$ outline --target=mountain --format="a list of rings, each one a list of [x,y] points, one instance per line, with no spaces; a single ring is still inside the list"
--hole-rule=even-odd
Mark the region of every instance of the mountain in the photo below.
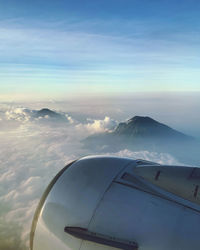
[[[197,159],[197,162],[200,163],[199,158],[200,160],[198,148],[200,148],[200,144],[192,137],[184,134],[172,128],[153,119],[149,117],[136,116],[125,122],[119,123],[117,127],[111,132],[107,132],[90,136],[86,138],[83,142],[84,146],[95,152],[116,152],[120,150],[127,149],[134,151],[143,151],[145,150],[153,152],[165,153],[169,153],[173,156],[177,158],[181,162],[191,163],[192,159]]]
[[[126,122],[120,123],[116,128],[113,133],[114,136],[126,136],[130,138],[140,138],[138,137],[145,138],[157,138],[161,139],[162,138],[169,139],[188,140],[193,138],[175,130],[164,124],[160,123],[157,121],[149,117],[136,116],[131,119],[130,119]]]
[[[36,111],[35,116],[36,118],[48,116],[48,117],[62,119],[62,116],[58,113],[47,108],[44,108],[38,111]]]

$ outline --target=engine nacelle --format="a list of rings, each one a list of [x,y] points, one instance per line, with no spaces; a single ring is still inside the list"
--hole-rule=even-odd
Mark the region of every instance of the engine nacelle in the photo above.
[[[199,193],[200,179],[200,168],[195,168],[182,166],[168,166],[142,160],[135,160],[127,158],[123,158],[103,156],[96,156],[92,157],[86,157],[71,163],[61,170],[48,186],[40,201],[33,220],[30,241],[30,249],[33,250],[101,250],[108,250],[121,249],[134,250],[138,249],[143,250],[186,250],[190,249],[195,250],[200,250],[200,197]]]

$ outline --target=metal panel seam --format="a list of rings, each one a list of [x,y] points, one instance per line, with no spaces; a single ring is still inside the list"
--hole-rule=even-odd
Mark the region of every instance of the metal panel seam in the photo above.
[[[122,169],[123,170],[120,170],[112,180],[102,195],[102,196],[97,204],[95,209],[94,210],[93,214],[88,224],[88,229],[90,225],[96,213],[96,212],[100,205],[102,200],[103,200],[104,197],[107,192],[110,188],[113,182],[113,180],[115,180],[120,173],[124,171],[124,170],[128,165],[132,163],[132,161],[131,161],[125,165]]]

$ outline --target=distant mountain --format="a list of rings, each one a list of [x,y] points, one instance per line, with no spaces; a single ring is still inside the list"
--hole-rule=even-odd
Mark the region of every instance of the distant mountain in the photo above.
[[[190,140],[193,138],[173,129],[166,125],[158,122],[155,120],[149,117],[135,116],[127,121],[119,124],[112,134],[115,136],[126,136],[133,139],[141,137],[142,138],[157,138],[162,139],[160,138],[167,139],[186,140]]]
[[[118,124],[114,131],[97,134],[87,137],[83,142],[85,147],[89,148],[97,152],[115,152],[123,149],[127,149],[135,151],[148,150],[148,151],[164,153],[169,153],[175,157],[182,162],[187,162],[193,160],[193,158],[198,159],[200,158],[199,155],[199,145],[193,137],[186,135],[176,130],[149,117],[135,116],[127,121]]]
[[[48,116],[48,117],[62,119],[62,115],[58,113],[47,108],[44,108],[38,111],[36,111],[35,116],[36,118]]]

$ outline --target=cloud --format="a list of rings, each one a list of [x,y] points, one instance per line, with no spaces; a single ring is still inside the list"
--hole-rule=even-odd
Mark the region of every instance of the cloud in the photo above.
[[[70,138],[70,130],[64,129],[59,132],[54,129],[47,125],[42,127],[36,124],[28,125],[24,125],[17,129],[16,134],[13,130],[1,137],[1,147],[5,148],[0,153],[0,158],[3,163],[1,167],[1,175],[0,179],[1,183],[0,192],[0,214],[1,220],[4,226],[2,230],[0,230],[0,249],[7,249],[2,247],[7,244],[8,238],[13,250],[22,249],[26,246],[28,247],[29,234],[31,222],[36,206],[42,193],[52,178],[61,169],[70,161],[79,157],[78,148],[79,145]],[[15,232],[7,225],[12,225],[17,230]],[[74,154],[75,148],[77,148],[76,154]],[[19,239],[21,239],[19,245],[18,243]]]
[[[122,157],[127,157],[137,159],[142,159],[155,162],[160,164],[175,165],[185,165],[177,161],[174,157],[167,153],[162,153],[146,151],[131,151],[127,149],[123,149],[125,150],[122,150],[111,155],[114,155]]]
[[[199,90],[199,85],[198,80],[200,76],[198,58],[199,45],[196,41],[200,37],[195,33],[173,32],[167,37],[163,28],[163,23],[144,23],[139,20],[112,20],[112,22],[97,20],[94,23],[89,20],[83,22],[81,21],[52,22],[48,24],[40,21],[34,23],[34,20],[27,22],[24,20],[10,20],[12,21],[0,20],[0,78],[3,83],[0,87],[0,98],[6,100],[11,99],[16,101],[21,99],[28,100],[32,99],[36,100],[52,96],[54,98],[64,98],[76,95],[87,96],[93,94],[104,95],[108,93],[112,95],[126,92],[151,91],[173,91],[184,90],[195,91]],[[191,82],[190,86],[187,82]]]
[[[56,60],[61,62],[77,62],[83,66],[85,61],[90,63],[97,62],[106,63],[108,60],[113,62],[117,59],[124,59],[123,63],[132,57],[133,60],[135,57],[150,58],[157,60],[164,61],[172,59],[172,53],[170,57],[168,53],[172,50],[176,50],[176,57],[181,56],[184,49],[187,56],[195,56],[195,48],[199,47],[196,42],[200,36],[196,33],[183,30],[178,32],[171,30],[170,34],[163,30],[163,25],[155,22],[148,22],[132,20],[112,20],[112,22],[97,20],[94,22],[86,21],[82,22],[52,22],[49,24],[42,22],[37,23],[33,20],[32,24],[27,24],[21,20],[14,20],[9,22],[5,20],[1,21],[0,38],[0,49],[3,54],[13,58],[20,55],[24,59],[28,60],[27,56],[31,56],[36,59],[39,58],[45,61],[47,58],[49,63]],[[122,64],[117,60],[115,64]],[[193,47],[189,46],[192,42]],[[114,29],[117,25],[118,29]]]
[[[197,52],[199,46],[194,37],[198,40],[197,34],[180,32],[177,35],[177,31],[167,36],[163,31],[163,27],[157,23],[150,24],[138,21],[128,20],[113,20],[109,23],[98,19],[94,22],[78,22],[52,23],[48,25],[42,22],[38,23],[33,22],[29,25],[22,21],[16,20],[10,22],[6,21],[1,21],[0,38],[1,65],[1,76],[26,77],[34,76],[51,78],[54,74],[58,79],[62,78],[69,79],[69,76],[73,70],[79,71],[76,77],[80,76],[80,79],[89,74],[87,73],[102,75],[102,73],[119,75],[119,72],[126,74],[129,72],[132,77],[144,70],[148,73],[149,69],[158,75],[160,66],[163,65],[165,69],[168,67],[172,69],[183,66],[189,60],[196,61],[198,57]],[[120,27],[120,32],[110,32],[106,27],[113,31],[115,27]],[[150,30],[155,29],[155,33]]]
[[[5,125],[2,129],[0,135],[0,143],[1,149],[0,156],[0,160],[3,164],[1,165],[0,180],[1,185],[0,190],[0,249],[8,249],[17,250],[28,249],[31,221],[37,204],[43,192],[50,181],[68,162],[86,154],[85,150],[81,148],[81,144],[79,138],[82,132],[76,130],[73,124],[75,122],[71,116],[64,112],[59,112],[64,122],[55,121],[50,117],[35,117],[36,110],[20,107],[13,107],[1,112],[1,122]],[[11,125],[8,131],[6,126],[9,123]]]
[[[14,107],[8,109],[1,113],[2,123],[16,123],[20,126],[14,126],[8,130],[4,129],[0,134],[0,161],[2,162],[0,172],[0,249],[13,250],[24,250],[28,249],[30,228],[35,209],[42,194],[53,177],[69,162],[80,157],[91,154],[91,152],[83,147],[81,140],[92,133],[97,133],[111,130],[116,126],[117,122],[106,115],[104,119],[86,119],[85,122],[78,122],[71,116],[64,112],[58,112],[67,118],[68,122],[52,124],[50,118],[42,118],[42,122],[34,118],[35,109],[20,107]],[[168,154],[144,151],[138,152],[133,152],[126,149],[115,153],[115,155],[136,158],[141,158],[159,163],[172,164],[178,164],[177,160]]]
[[[80,129],[84,129],[84,128],[89,131],[88,132],[92,134],[95,133],[100,133],[113,130],[116,126],[117,125],[117,121],[116,121],[111,118],[107,116],[104,116],[106,117],[102,120],[90,119],[88,117],[87,122],[89,123],[84,124],[80,124],[76,125],[76,128]]]
[[[8,121],[9,120],[21,121],[25,122],[30,120],[32,116],[33,111],[30,110],[25,108],[15,108],[10,110],[9,110],[5,112],[5,115]]]
[[[47,122],[56,121],[57,123],[60,122],[66,122],[73,123],[74,121],[71,116],[70,116],[67,114],[62,112],[60,113],[58,112],[56,116],[52,116],[47,114],[42,114],[38,113],[38,110],[31,110],[26,108],[20,107],[16,107],[18,108],[12,108],[8,110],[5,113],[5,117],[3,117],[9,121],[11,121],[10,120],[19,122],[24,123],[31,121],[31,122],[35,121],[36,122],[43,122],[47,120],[49,121]]]

